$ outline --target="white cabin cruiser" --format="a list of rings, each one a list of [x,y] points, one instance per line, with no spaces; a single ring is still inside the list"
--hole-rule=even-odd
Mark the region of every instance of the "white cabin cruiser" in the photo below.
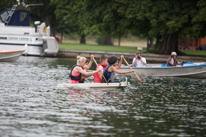
[[[29,20],[30,16],[30,12],[27,10],[17,10],[16,7],[20,4],[19,0],[18,1],[18,5],[14,5],[12,9],[5,9],[4,11],[0,12],[0,50],[24,50],[24,55],[42,55],[40,56],[47,55],[56,55],[58,51],[59,47],[57,42],[55,38],[52,36],[50,36],[50,26],[46,27],[45,23],[44,22],[39,25],[41,23],[38,21],[35,22],[35,27],[30,27],[30,22]],[[24,4],[24,2],[21,3]]]

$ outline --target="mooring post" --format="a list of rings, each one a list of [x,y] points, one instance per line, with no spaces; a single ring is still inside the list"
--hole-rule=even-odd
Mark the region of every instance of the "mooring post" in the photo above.
[[[147,53],[149,53],[150,41],[150,39],[147,39]]]

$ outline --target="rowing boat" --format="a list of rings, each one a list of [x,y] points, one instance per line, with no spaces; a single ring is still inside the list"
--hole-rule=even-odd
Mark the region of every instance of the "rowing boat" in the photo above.
[[[105,83],[84,83],[74,84],[70,84],[66,83],[58,84],[57,87],[61,87],[74,88],[90,88],[100,90],[107,90],[119,88],[123,88],[128,86],[129,84],[130,86],[130,82],[127,81],[127,79],[126,77],[126,81],[117,83],[107,83],[109,84]]]
[[[13,62],[17,61],[20,56],[22,55],[24,50],[0,50],[0,62]]]
[[[195,78],[206,79],[206,63],[185,63],[183,66],[179,65],[175,67],[167,67],[166,64],[153,64],[147,65],[144,67],[132,67],[133,70],[139,75],[156,76],[173,77],[182,77]],[[122,66],[120,69],[120,71],[129,71],[130,69],[130,68],[126,66]]]

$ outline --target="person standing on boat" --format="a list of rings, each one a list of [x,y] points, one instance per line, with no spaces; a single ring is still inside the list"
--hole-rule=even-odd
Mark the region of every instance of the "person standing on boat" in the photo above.
[[[88,65],[84,65],[86,64],[86,59],[85,57],[77,56],[77,64],[74,65],[71,70],[69,77],[70,77],[70,81],[69,84],[77,84],[81,81],[82,75],[86,75],[86,77],[88,77],[100,71],[102,70],[92,71],[94,72],[88,72],[85,70],[83,69],[88,69],[89,65],[91,68],[90,62]],[[91,55],[91,61],[89,62],[93,61],[93,55]]]
[[[177,58],[177,56],[176,52],[172,52],[171,55],[167,60],[167,66],[176,66],[178,64],[179,65],[183,64],[183,62],[179,62],[176,58]]]
[[[96,71],[98,68],[99,66],[99,69],[102,71],[95,74],[94,75],[94,83],[101,83],[103,72],[108,64],[107,59],[108,58],[104,56],[100,58],[100,60],[101,64],[98,64],[98,67],[96,67]]]
[[[116,82],[114,81],[113,81],[115,73],[122,74],[124,74],[134,72],[134,70],[128,71],[121,71],[117,70],[120,69],[122,62],[122,61],[124,57],[122,54],[119,64],[118,63],[118,59],[116,56],[110,56],[108,59],[108,63],[109,63],[106,67],[103,73],[103,76],[104,74],[105,80],[102,76],[101,84],[102,83],[106,83],[105,79],[108,81],[109,82]],[[118,66],[116,65],[118,64]]]
[[[137,52],[136,55],[137,56],[133,59],[132,66],[137,67],[145,67],[146,63],[147,63],[145,58],[141,56],[141,52]]]

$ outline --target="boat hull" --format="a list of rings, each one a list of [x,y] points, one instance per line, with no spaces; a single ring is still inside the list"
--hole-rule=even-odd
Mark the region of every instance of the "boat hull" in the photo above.
[[[109,84],[105,83],[84,83],[74,84],[70,84],[66,83],[58,84],[57,87],[61,87],[74,88],[90,88],[100,90],[107,90],[119,88],[123,88],[128,86],[129,84],[130,86],[130,83],[126,81],[127,82],[113,83],[107,83]]]
[[[203,66],[196,65],[198,66],[190,66],[186,67],[182,66],[174,67],[164,67],[154,66],[138,67],[132,69],[139,75],[157,76],[174,77],[184,77],[195,78],[206,79],[206,65],[201,65]],[[129,67],[123,67],[119,70],[122,71],[126,71],[130,70]]]
[[[15,50],[11,51],[0,51],[0,62],[14,62],[18,60],[18,59],[22,54],[24,50],[18,50],[14,51]]]
[[[4,44],[0,43],[0,50],[27,50],[25,51],[27,52],[22,54],[29,55],[35,55],[39,56],[44,54],[43,49],[43,45],[30,45],[30,44],[25,47],[25,44]]]

